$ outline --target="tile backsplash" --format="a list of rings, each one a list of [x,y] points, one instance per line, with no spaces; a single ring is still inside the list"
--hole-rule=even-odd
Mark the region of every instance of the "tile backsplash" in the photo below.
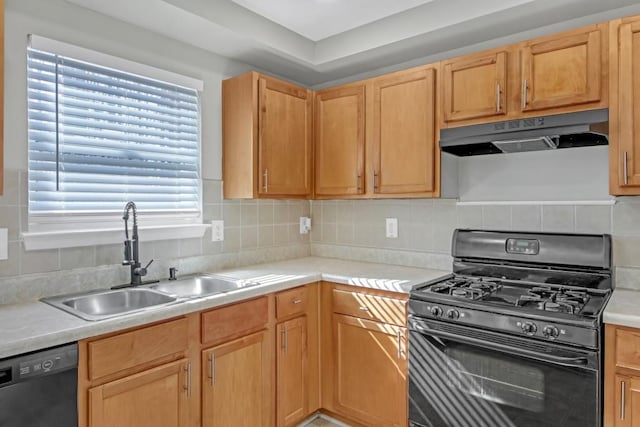
[[[143,260],[154,259],[148,278],[152,279],[166,277],[170,266],[177,267],[180,275],[312,255],[449,270],[451,266],[450,246],[453,229],[463,228],[612,234],[618,286],[640,288],[640,197],[619,197],[614,205],[563,204],[553,205],[465,205],[449,199],[371,200],[223,200],[220,180],[203,180],[203,216],[205,222],[220,219],[225,221],[225,241],[212,243],[209,230],[203,238],[145,242],[141,232],[141,252]],[[14,303],[56,294],[111,286],[128,280],[128,268],[122,266],[122,245],[89,245],[84,247],[25,252],[20,233],[27,228],[27,172],[8,169],[5,173],[5,193],[0,198],[0,227],[9,228],[9,259],[0,261],[0,304]],[[385,238],[385,218],[398,218],[399,234],[397,239]],[[299,234],[299,217],[311,215],[313,228],[308,236]]]
[[[299,257],[309,255],[309,235],[301,235],[298,231],[298,216],[309,216],[310,203],[305,200],[222,200],[222,182],[218,180],[203,180],[203,218],[205,223],[218,219],[225,220],[225,241],[212,243],[209,229],[202,238],[144,242],[144,232],[140,233],[140,249],[142,262],[154,259],[146,279],[167,278],[169,266],[178,267],[179,275]],[[123,248],[121,244],[105,245],[88,245],[84,247],[33,251],[25,251],[20,235],[27,227],[27,175],[25,171],[5,169],[5,193],[0,198],[0,228],[9,228],[9,259],[0,261],[0,304],[13,303],[55,294],[107,287],[128,281],[129,268],[122,266]],[[139,222],[144,224],[144,215],[139,215]]]

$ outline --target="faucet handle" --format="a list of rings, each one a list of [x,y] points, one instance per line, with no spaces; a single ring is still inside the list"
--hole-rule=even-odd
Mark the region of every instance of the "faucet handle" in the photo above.
[[[151,259],[148,263],[144,268],[145,270],[153,263],[154,259]]]
[[[139,276],[142,277],[146,275],[147,273],[147,269],[151,264],[154,260],[152,258],[152,260],[148,262],[148,264],[144,267],[139,267],[134,269],[134,273]]]

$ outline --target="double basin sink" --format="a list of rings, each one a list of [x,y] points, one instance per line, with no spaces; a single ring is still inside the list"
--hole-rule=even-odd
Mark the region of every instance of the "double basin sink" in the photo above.
[[[57,296],[41,299],[46,303],[86,320],[96,321],[165,306],[191,299],[204,297],[228,292],[250,286],[260,284],[221,276],[207,275],[157,283],[149,285],[112,290],[94,291],[78,294]]]

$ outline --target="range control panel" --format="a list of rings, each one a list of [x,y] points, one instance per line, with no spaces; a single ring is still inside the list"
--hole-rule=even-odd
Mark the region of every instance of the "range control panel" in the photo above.
[[[535,239],[527,239],[509,238],[506,242],[506,252],[509,253],[531,255],[538,255],[540,247],[540,242]]]

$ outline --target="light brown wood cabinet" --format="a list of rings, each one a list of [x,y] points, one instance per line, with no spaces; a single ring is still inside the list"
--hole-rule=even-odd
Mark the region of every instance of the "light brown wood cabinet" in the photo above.
[[[604,383],[604,427],[640,427],[640,329],[631,328],[607,324],[605,328],[605,364]]]
[[[223,192],[225,198],[305,198],[311,195],[312,139],[312,91],[268,76],[252,72],[222,81],[223,172]]]
[[[603,23],[535,39],[484,52],[476,53],[442,62],[442,128],[476,123],[499,121],[590,109],[605,108],[609,105],[609,70],[609,23]]]
[[[406,324],[406,295],[326,283],[322,291],[323,318],[321,331],[323,348],[322,363],[323,382],[322,407],[355,425],[372,426],[406,426],[408,406],[407,395],[407,329],[394,323]],[[391,324],[379,321],[393,319]]]
[[[278,323],[276,327],[276,369],[277,375],[276,390],[276,426],[281,427],[296,426],[311,414],[320,408],[319,390],[320,386],[319,369],[318,298],[318,284],[312,284],[284,291],[276,294],[276,314]]]
[[[611,51],[610,78],[609,140],[610,148],[610,193],[614,195],[640,195],[640,112],[637,106],[640,95],[640,63],[638,59],[640,55],[640,16],[612,21],[610,25],[610,47]]]
[[[202,417],[202,427],[235,426],[271,426],[271,366],[272,358],[268,341],[270,336],[267,332],[262,331],[217,346],[202,353],[203,372]]]
[[[0,195],[3,195],[4,185],[4,130],[4,74],[4,37],[5,27],[4,22],[5,8],[5,4],[4,0],[0,0]]]
[[[316,148],[315,167],[315,198],[382,198],[405,197],[438,197],[440,190],[440,157],[437,142],[436,105],[436,75],[437,65],[428,65],[359,82],[320,91],[316,94],[315,137]]]
[[[189,346],[194,335],[190,333],[191,327],[197,319],[192,315],[116,334],[84,340],[79,343],[78,396],[79,426],[104,427],[185,427],[198,425],[200,416],[199,411],[200,389],[198,378],[199,364]]]
[[[190,370],[191,362],[187,359],[182,359],[177,361],[169,363],[89,389],[90,425],[94,427],[179,427],[189,425],[189,400],[198,398],[192,395]]]
[[[508,52],[504,50],[498,50],[466,56],[458,59],[442,62],[443,110],[444,121],[448,123],[471,119],[502,116],[506,113],[507,69],[507,60]]]
[[[359,195],[365,192],[365,162],[366,84],[360,83],[318,91],[315,96],[315,192],[316,196],[328,197],[333,196],[337,197]]]

